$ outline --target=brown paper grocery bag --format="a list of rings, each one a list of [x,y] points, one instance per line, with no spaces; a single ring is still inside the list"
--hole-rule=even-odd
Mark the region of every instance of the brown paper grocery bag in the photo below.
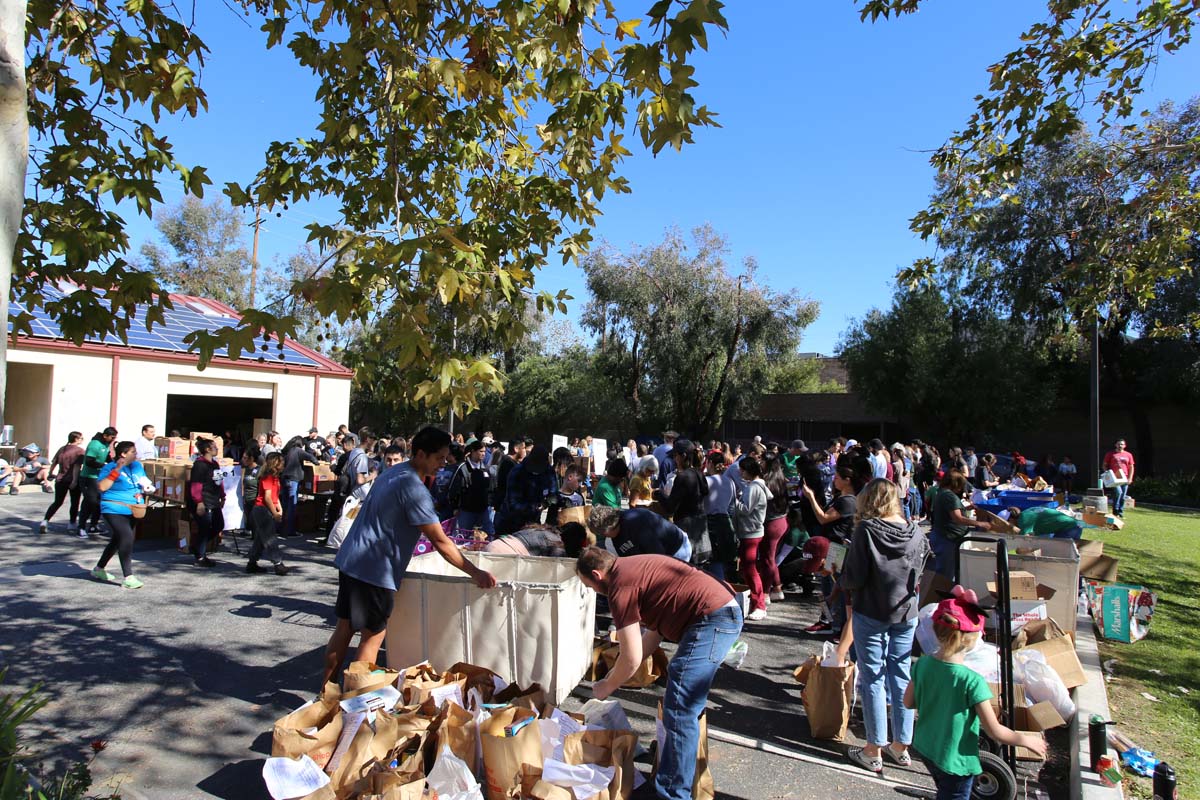
[[[608,671],[609,667],[604,657],[604,652],[611,647],[611,644],[603,640],[598,640],[593,647],[591,665],[585,679],[595,682],[603,679]]]
[[[573,793],[567,789],[547,782],[543,780],[539,780],[527,791],[527,797],[533,800],[575,800]]]
[[[623,684],[623,688],[643,688],[653,685],[666,675],[669,662],[662,648],[656,648],[653,654],[645,658],[635,674]],[[602,657],[606,665],[605,674],[611,671],[618,659],[620,651],[619,645],[610,645],[603,650]]]
[[[340,696],[337,685],[329,682],[316,702],[295,711],[277,721],[274,725],[271,756],[295,758],[306,754],[323,769],[334,751],[342,732],[342,718],[339,704]],[[316,728],[315,732],[306,732]]]
[[[637,737],[632,731],[586,731],[565,737],[563,741],[563,760],[570,765],[590,764],[602,767],[613,767],[616,771],[607,791],[597,795],[596,800],[625,800],[632,794],[635,774],[634,755],[637,745]]]
[[[330,774],[332,788],[339,799],[352,796],[357,783],[373,772],[386,770],[397,741],[395,718],[384,711],[377,711],[375,717],[374,730],[365,720],[354,734],[348,747],[339,760],[332,761],[326,769]]]
[[[401,686],[404,701],[406,705],[420,704],[429,699],[433,690],[445,686],[457,683],[462,689],[465,701],[465,688],[467,679],[463,677],[440,673],[426,662],[404,671]]]
[[[491,703],[496,690],[495,678],[499,677],[496,673],[486,668],[463,662],[459,662],[448,669],[446,674],[467,679],[463,691],[465,702],[466,696],[470,689],[476,689],[480,692],[484,703]]]
[[[343,675],[343,698],[358,696],[370,692],[388,685],[396,685],[401,677],[399,671],[380,666],[372,662],[355,661],[348,666]]]
[[[488,800],[506,800],[513,789],[520,790],[523,764],[541,769],[543,762],[541,740],[536,714],[525,707],[510,706],[496,711],[488,720],[480,724],[480,734],[484,762],[485,788]],[[511,728],[527,720],[531,720],[512,735],[505,735],[505,728]]]
[[[494,696],[493,702],[497,704],[507,703],[533,711],[535,715],[539,714],[546,703],[546,695],[540,684],[534,683],[524,690],[515,684],[511,684],[505,689]]]
[[[441,753],[444,746],[449,747],[452,754],[466,763],[472,774],[479,775],[479,730],[473,714],[454,703],[450,702],[445,705],[435,738],[434,753]]]
[[[707,711],[699,716],[699,736],[697,748],[697,756],[696,769],[692,790],[693,800],[715,800],[715,786],[709,763],[707,720]],[[660,701],[657,712],[659,740],[663,735],[662,719],[663,707]],[[662,751],[662,743],[660,740],[656,751],[655,772],[658,768],[658,759]]]
[[[844,741],[847,731],[854,694],[854,683],[856,676],[856,669],[853,663],[840,667],[826,667],[820,665],[820,656],[813,655],[806,664],[808,676],[801,694],[808,719],[811,734],[814,738]]]
[[[425,792],[425,775],[421,772],[402,772],[398,770],[372,773],[355,785],[359,800],[422,800]]]

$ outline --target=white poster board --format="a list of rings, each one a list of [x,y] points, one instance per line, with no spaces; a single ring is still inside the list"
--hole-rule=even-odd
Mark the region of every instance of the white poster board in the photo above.
[[[554,434],[552,436],[551,453],[561,447],[569,447],[568,437],[562,435]]]
[[[592,473],[603,475],[605,472],[607,453],[607,440],[593,437],[591,449],[591,454],[593,465]]]

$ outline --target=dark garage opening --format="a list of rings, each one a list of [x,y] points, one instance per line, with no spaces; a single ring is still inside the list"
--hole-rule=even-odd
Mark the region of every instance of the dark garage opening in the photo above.
[[[255,419],[273,419],[273,400],[265,399],[178,394],[168,394],[166,408],[166,430],[159,435],[168,435],[170,431],[177,430],[183,433],[198,431],[223,435],[227,432],[241,432],[243,439],[249,436]]]

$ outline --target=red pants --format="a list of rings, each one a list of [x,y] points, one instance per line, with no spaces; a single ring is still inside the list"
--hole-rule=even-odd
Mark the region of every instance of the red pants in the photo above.
[[[758,564],[760,545],[765,541],[765,537],[749,539],[742,539],[739,543],[739,553],[740,571],[743,579],[750,589],[752,610],[765,609],[766,607],[763,583],[760,573]]]
[[[787,517],[780,517],[765,523],[765,534],[758,549],[758,570],[765,591],[781,587],[781,580],[779,570],[776,562],[779,544],[788,531]]]

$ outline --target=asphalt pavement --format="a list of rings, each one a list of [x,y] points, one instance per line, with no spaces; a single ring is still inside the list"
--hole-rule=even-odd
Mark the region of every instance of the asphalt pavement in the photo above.
[[[285,561],[295,569],[287,576],[245,574],[245,560],[226,545],[212,570],[194,568],[189,557],[157,542],[137,543],[133,570],[146,584],[138,591],[97,583],[87,575],[105,545],[105,539],[81,540],[67,532],[62,518],[43,536],[34,527],[50,498],[38,493],[0,498],[0,668],[8,670],[4,691],[42,684],[50,701],[29,726],[30,744],[50,763],[93,756],[93,743],[104,743],[92,765],[97,795],[112,787],[126,800],[213,797],[235,800],[267,798],[260,771],[270,748],[272,723],[316,694],[324,648],[332,626],[336,579],[332,553],[305,539],[285,539]],[[793,671],[810,654],[820,652],[821,642],[800,632],[817,617],[817,603],[796,595],[772,606],[767,620],[747,623],[744,634],[750,652],[740,671],[722,667],[709,700],[710,757],[719,799],[932,797],[932,783],[923,769],[888,766],[881,780],[847,764],[841,744],[810,739]],[[644,745],[653,741],[660,686],[617,694]],[[583,683],[572,698],[580,704],[591,695]],[[115,557],[108,570],[120,573]],[[862,734],[857,719],[851,732]]]

